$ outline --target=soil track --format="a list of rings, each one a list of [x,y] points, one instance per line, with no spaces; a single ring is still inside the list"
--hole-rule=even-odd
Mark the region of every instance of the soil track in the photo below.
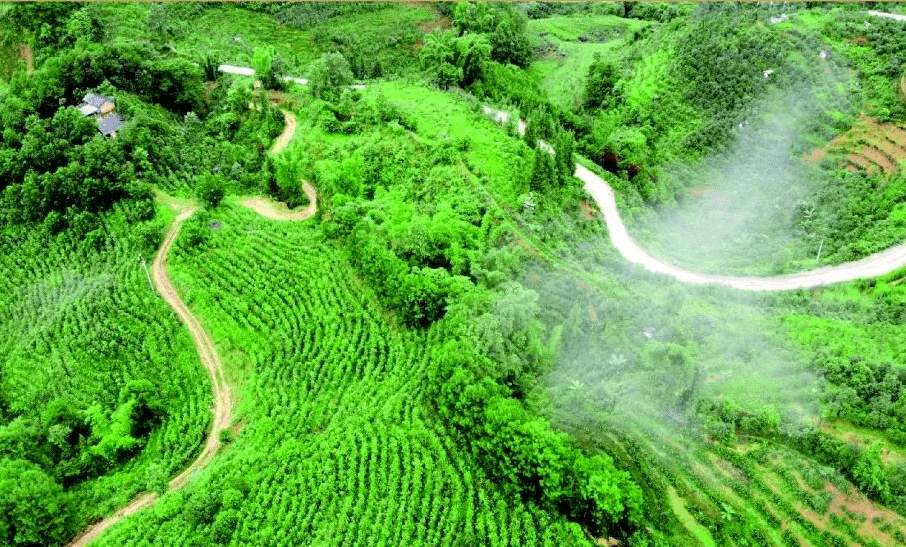
[[[309,199],[309,205],[300,210],[290,210],[283,202],[276,202],[267,198],[258,196],[242,198],[239,203],[243,206],[253,210],[261,215],[275,220],[288,221],[300,221],[305,220],[313,216],[317,210],[316,193],[314,188],[307,182],[303,182],[303,188]]]
[[[317,210],[317,198],[315,189],[307,181],[303,181],[302,187],[309,200],[309,205],[300,210],[291,210],[283,203],[274,201],[260,196],[244,197],[239,200],[239,204],[252,210],[263,216],[276,220],[287,221],[303,221],[313,216]],[[295,116],[287,110],[282,110],[286,124],[284,130],[274,142],[270,150],[273,155],[280,152],[289,144],[295,133],[297,125]]]
[[[26,43],[22,43],[20,46],[20,57],[25,61],[26,65],[26,70],[29,75],[34,70],[33,63],[33,53],[30,45]]]
[[[219,432],[230,426],[232,403],[232,394],[225,379],[220,356],[213,341],[179,296],[170,279],[166,267],[166,258],[172,245],[179,233],[182,222],[190,217],[198,206],[191,200],[173,198],[158,190],[156,199],[181,210],[173,222],[152,264],[151,275],[156,289],[188,329],[200,359],[207,372],[212,385],[214,400],[212,427],[206,438],[203,450],[194,461],[168,484],[170,490],[177,490],[186,485],[194,473],[201,470],[211,462],[220,448]],[[309,198],[310,204],[301,211],[289,211],[283,203],[277,203],[262,197],[249,197],[241,199],[239,203],[267,217],[278,220],[300,221],[312,217],[316,211],[316,192],[308,182],[303,182],[303,188]],[[126,517],[154,504],[159,496],[152,492],[143,492],[128,504],[111,515],[85,529],[65,547],[84,547],[104,531]],[[283,110],[286,126],[283,132],[272,145],[271,153],[278,153],[286,147],[294,135],[297,127],[295,116],[290,112]]]
[[[294,135],[295,133],[297,124],[295,116],[290,112],[286,110],[282,110],[285,121],[285,127],[283,132],[277,138],[274,142],[270,150],[272,154],[278,153],[286,147]]]
[[[179,232],[182,222],[191,216],[196,207],[190,206],[182,211],[174,221],[152,264],[151,275],[155,286],[162,297],[186,326],[194,343],[200,359],[207,372],[213,388],[214,401],[212,426],[202,451],[190,465],[168,483],[170,490],[177,490],[186,485],[193,474],[202,469],[213,459],[220,447],[219,431],[230,426],[232,395],[224,377],[220,356],[213,342],[208,334],[188,309],[173,286],[166,269],[166,257]],[[155,503],[159,495],[152,492],[143,492],[127,505],[112,515],[89,527],[67,545],[71,547],[81,547],[88,544],[105,530],[127,516]]]

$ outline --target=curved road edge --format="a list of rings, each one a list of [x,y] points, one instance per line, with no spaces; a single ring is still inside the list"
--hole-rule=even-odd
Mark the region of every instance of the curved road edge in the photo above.
[[[816,287],[836,283],[880,276],[906,266],[906,243],[894,246],[858,260],[833,266],[826,266],[808,271],[767,277],[737,276],[698,273],[678,267],[651,255],[637,244],[629,235],[617,208],[613,190],[605,180],[589,169],[577,163],[574,175],[584,183],[584,189],[595,201],[603,214],[611,242],[627,261],[640,265],[650,272],[668,275],[686,284],[715,284],[748,291],[781,291]],[[499,123],[506,123],[509,118],[509,113],[484,106],[483,111]],[[550,153],[555,153],[552,147],[543,141],[539,141],[540,148]],[[520,134],[524,134],[525,122],[519,119],[518,128]]]
[[[224,377],[220,356],[211,338],[181,299],[173,286],[166,269],[166,258],[180,230],[182,222],[191,216],[195,209],[194,205],[182,211],[173,222],[153,262],[151,276],[155,286],[162,297],[173,310],[181,321],[188,329],[200,359],[212,384],[214,398],[213,421],[202,451],[192,463],[168,483],[169,490],[178,490],[187,484],[193,473],[202,469],[212,460],[220,448],[219,431],[228,427],[231,419],[232,397],[230,389]],[[107,529],[133,513],[152,505],[158,500],[158,494],[151,492],[142,492],[127,505],[111,515],[82,531],[67,547],[83,547]]]
[[[308,181],[302,180],[302,188],[309,200],[309,205],[303,209],[296,211],[288,209],[285,203],[277,202],[262,196],[251,196],[239,198],[238,203],[242,206],[248,208],[261,215],[274,220],[287,221],[303,221],[313,216],[317,211],[317,197],[315,189]],[[270,154],[276,154],[282,151],[289,144],[296,132],[297,122],[293,113],[285,109],[281,109],[286,123],[283,132],[275,140],[270,150]]]

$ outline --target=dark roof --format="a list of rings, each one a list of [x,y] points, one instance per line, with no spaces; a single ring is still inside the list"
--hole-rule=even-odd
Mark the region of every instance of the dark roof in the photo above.
[[[104,136],[108,136],[114,132],[125,123],[114,113],[112,113],[98,120],[98,129]]]
[[[83,98],[83,102],[91,105],[99,109],[106,102],[113,102],[113,99],[109,97],[94,93],[87,93],[85,97]]]

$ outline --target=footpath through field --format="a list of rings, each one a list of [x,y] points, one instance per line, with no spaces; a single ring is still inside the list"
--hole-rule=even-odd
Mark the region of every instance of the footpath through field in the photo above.
[[[230,426],[232,405],[231,391],[225,379],[221,359],[213,340],[180,298],[171,281],[166,268],[166,258],[183,222],[193,214],[197,207],[191,200],[177,199],[158,192],[157,199],[181,210],[173,222],[152,264],[151,277],[157,290],[187,328],[212,385],[214,401],[212,426],[207,436],[203,450],[191,464],[168,483],[169,490],[178,490],[187,484],[193,474],[205,468],[214,458],[221,446],[219,432]],[[284,204],[274,202],[262,197],[249,197],[241,199],[239,203],[264,216],[275,219],[296,221],[308,219],[316,213],[316,196],[314,188],[307,182],[303,182],[303,188],[310,200],[310,205],[300,211],[289,211]],[[107,529],[128,516],[154,504],[159,496],[152,492],[143,492],[124,507],[100,521],[90,526],[68,543],[66,547],[84,547]],[[276,140],[270,152],[277,153],[284,149],[296,131],[296,120],[292,113],[283,109],[286,125],[283,133]]]
[[[213,459],[220,447],[219,432],[230,425],[232,401],[230,389],[225,380],[219,353],[210,337],[181,299],[173,286],[166,269],[166,257],[180,230],[181,225],[195,210],[195,206],[188,206],[176,217],[152,264],[151,276],[155,286],[161,296],[174,311],[180,320],[188,329],[202,363],[212,383],[214,399],[213,422],[202,451],[189,466],[169,482],[169,489],[176,490],[186,485],[192,474],[202,469]],[[158,497],[156,493],[144,492],[114,514],[89,527],[70,543],[70,547],[80,547],[86,545],[108,528],[127,516],[155,503]]]

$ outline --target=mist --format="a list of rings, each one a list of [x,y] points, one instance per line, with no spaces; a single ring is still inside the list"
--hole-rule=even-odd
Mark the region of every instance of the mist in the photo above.
[[[653,254],[692,270],[711,273],[768,275],[782,272],[790,262],[811,256],[811,247],[818,247],[818,242],[802,241],[807,236],[798,226],[800,215],[799,205],[816,191],[822,177],[819,168],[802,161],[803,154],[815,148],[815,142],[830,137],[827,117],[821,118],[824,110],[847,111],[850,106],[843,92],[843,75],[834,78],[828,65],[828,72],[821,72],[820,83],[804,83],[781,90],[776,89],[752,108],[753,114],[740,120],[734,128],[735,140],[726,150],[713,153],[692,165],[671,165],[664,168],[661,175],[669,187],[681,188],[675,204],[663,206],[630,228],[631,235]],[[816,139],[816,129],[825,134]]]
[[[559,427],[590,436],[609,435],[619,439],[629,438],[653,449],[671,444],[685,450],[700,444],[707,424],[701,423],[700,406],[727,404],[753,415],[768,409],[779,415],[783,424],[797,426],[816,423],[819,412],[820,379],[806,370],[800,354],[776,329],[776,324],[764,307],[768,296],[741,292],[721,287],[687,286],[629,264],[619,272],[601,272],[603,287],[592,287],[570,275],[547,267],[530,274],[525,284],[538,293],[543,319],[558,340],[555,362],[543,379],[542,394],[535,397],[536,403]]]

